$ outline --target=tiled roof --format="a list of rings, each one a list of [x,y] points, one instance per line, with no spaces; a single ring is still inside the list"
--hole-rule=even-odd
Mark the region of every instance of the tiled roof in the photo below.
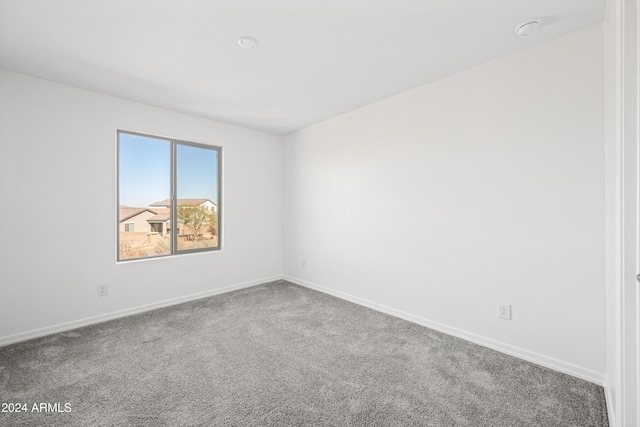
[[[147,219],[147,222],[161,222],[168,221],[170,218],[170,209],[166,208],[162,208],[158,209],[155,209],[156,215]]]
[[[165,200],[158,202],[153,203],[148,206],[155,206],[159,207],[166,206],[170,206],[170,199],[165,199]]]
[[[210,200],[205,198],[206,199],[178,199],[178,206],[198,206],[208,201],[216,205],[212,202]],[[170,199],[165,199],[165,200],[158,202],[153,203],[148,206],[157,207],[170,206]]]
[[[156,214],[155,211],[147,208],[143,208],[123,206],[121,205],[119,208],[119,214],[120,222],[127,220],[146,211]]]

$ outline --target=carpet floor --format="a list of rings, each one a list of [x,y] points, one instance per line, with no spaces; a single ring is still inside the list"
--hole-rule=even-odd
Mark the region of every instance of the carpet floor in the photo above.
[[[411,426],[608,426],[604,395],[600,386],[299,286],[280,281],[185,303],[0,348],[0,401],[6,411],[15,410],[18,403],[25,412],[0,412],[0,426]]]

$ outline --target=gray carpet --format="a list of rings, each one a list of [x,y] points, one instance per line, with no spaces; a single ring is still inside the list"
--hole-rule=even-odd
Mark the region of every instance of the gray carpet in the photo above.
[[[27,403],[27,413],[0,413],[0,426],[19,426],[367,426],[608,426],[602,387],[446,335],[297,285],[275,282],[0,348],[0,402]],[[33,412],[33,403],[52,403],[47,409],[56,412]]]

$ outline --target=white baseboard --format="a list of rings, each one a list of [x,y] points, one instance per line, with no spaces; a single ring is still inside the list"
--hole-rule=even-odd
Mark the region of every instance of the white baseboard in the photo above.
[[[329,288],[304,281],[284,274],[283,279],[292,283],[328,294],[354,303],[378,311],[415,323],[450,335],[512,356],[570,375],[583,379],[601,386],[604,384],[604,375],[600,373],[569,363],[537,353],[494,340],[421,317],[338,291]]]
[[[605,397],[607,410],[607,414],[610,427],[617,427],[618,425],[616,422],[614,407],[610,381],[608,376],[605,376],[604,381],[603,387],[605,392]]]
[[[123,310],[77,320],[12,335],[4,337],[0,337],[0,347],[15,343],[70,330],[127,316],[178,304],[246,288],[247,288],[270,282],[281,280],[283,276],[275,276],[273,277],[247,282],[226,287],[184,296]]]

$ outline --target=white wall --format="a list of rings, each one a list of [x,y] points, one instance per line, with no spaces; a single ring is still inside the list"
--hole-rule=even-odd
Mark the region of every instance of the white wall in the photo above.
[[[5,71],[0,70],[0,221],[2,228],[0,242],[0,345],[6,343],[134,311],[140,307],[188,298],[192,294],[211,293],[231,287],[261,282],[281,275],[282,237],[281,181],[282,143],[281,137],[164,110]],[[117,128],[223,146],[223,250],[219,252],[116,264],[116,236],[115,165]],[[109,296],[96,297],[96,285],[109,283]]]
[[[363,303],[600,383],[605,372],[604,201],[603,27],[597,25],[351,112],[286,136],[284,150],[284,273],[286,278]],[[498,301],[513,304],[513,321],[497,319]]]

